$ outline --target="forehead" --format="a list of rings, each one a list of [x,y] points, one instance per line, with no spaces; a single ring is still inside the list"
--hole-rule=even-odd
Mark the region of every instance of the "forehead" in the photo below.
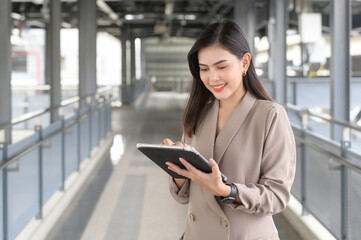
[[[206,64],[212,64],[220,60],[229,60],[227,61],[237,60],[237,57],[221,46],[217,44],[216,44],[203,48],[198,51],[198,59],[199,63]]]

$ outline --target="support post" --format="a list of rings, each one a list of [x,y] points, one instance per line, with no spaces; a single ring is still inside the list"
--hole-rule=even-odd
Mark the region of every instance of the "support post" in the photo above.
[[[331,87],[330,85],[331,93],[331,112],[332,118],[346,122],[350,121],[349,114],[350,116],[350,74],[351,70],[350,65],[350,40],[351,18],[352,14],[350,0],[333,0],[331,3],[331,13],[330,17],[331,21],[331,77]],[[332,124],[331,127],[331,138],[339,142],[342,140],[342,127]]]
[[[50,16],[49,20],[47,24],[46,33],[46,56],[47,58],[45,62],[46,76],[46,82],[50,82],[50,103],[52,108],[60,105],[61,101],[61,78],[60,74],[61,70],[60,59],[60,47],[61,9],[61,4],[60,0],[53,0],[49,2],[50,6]],[[59,118],[58,109],[52,109],[51,114],[51,122],[54,122],[60,119]]]
[[[254,38],[256,34],[256,29],[255,22],[256,24],[255,11],[255,1],[251,0],[243,0],[241,1],[238,0],[234,1],[235,6],[234,9],[234,21],[240,26],[242,30],[245,34],[250,48],[251,54],[255,54],[254,47]]]
[[[91,96],[90,104],[92,105],[97,88],[96,77],[96,50],[97,28],[97,23],[96,0],[79,0],[79,67],[79,86],[80,108],[81,109],[87,106],[86,96]]]
[[[136,56],[135,51],[135,39],[136,38],[132,37],[130,39],[130,77],[131,82],[130,87],[131,88],[130,95],[130,99],[132,103],[135,100],[136,96],[136,81],[135,70],[136,72],[135,59]]]
[[[286,68],[287,64],[286,57],[286,31],[288,27],[288,0],[276,0],[275,3],[276,32],[275,40],[276,50],[274,70],[275,76],[275,100],[279,103],[285,105],[287,102],[287,79]]]
[[[121,33],[121,37],[122,57],[122,79],[121,90],[122,88],[121,94],[122,104],[130,104],[129,92],[128,89],[130,84],[129,69],[129,52],[127,44],[128,34],[128,28],[127,26],[123,26]]]
[[[0,109],[0,126],[2,127],[10,124],[11,122],[12,111],[11,108],[11,45],[10,41],[11,31],[11,0],[4,0],[0,2],[0,64],[0,102],[1,100]],[[8,184],[7,169],[3,167],[2,174],[2,188],[3,214],[2,218],[3,222],[2,231],[2,238],[6,240],[8,237],[9,232],[8,213]],[[11,142],[11,127],[6,127],[0,130],[0,135],[1,148],[3,156],[2,155],[3,160],[7,160],[7,147]]]

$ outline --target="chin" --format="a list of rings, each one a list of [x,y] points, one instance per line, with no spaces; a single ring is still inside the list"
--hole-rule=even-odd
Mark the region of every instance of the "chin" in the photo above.
[[[230,97],[228,94],[222,93],[214,93],[213,91],[213,95],[216,99],[220,100],[224,100]]]

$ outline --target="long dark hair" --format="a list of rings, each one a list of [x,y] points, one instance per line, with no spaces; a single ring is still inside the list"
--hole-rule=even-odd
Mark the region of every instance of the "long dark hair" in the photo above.
[[[225,20],[221,22],[211,24],[203,31],[190,50],[187,57],[191,73],[193,77],[193,81],[189,97],[183,116],[183,128],[185,133],[190,137],[195,133],[198,124],[205,113],[207,104],[215,99],[213,95],[204,85],[200,78],[199,72],[198,53],[199,50],[217,43],[239,59],[242,59],[245,53],[250,53],[250,49],[244,34],[238,25],[232,21],[228,20]],[[243,78],[243,83],[245,90],[253,94],[257,99],[268,100],[272,101],[256,73],[253,63],[251,58],[249,67],[246,74]]]

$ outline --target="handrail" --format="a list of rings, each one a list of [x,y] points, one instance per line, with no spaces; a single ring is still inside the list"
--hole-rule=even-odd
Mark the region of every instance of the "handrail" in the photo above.
[[[94,108],[90,108],[85,112],[83,114],[79,115],[73,120],[68,123],[61,128],[53,132],[30,146],[27,147],[23,150],[18,152],[13,156],[7,159],[3,159],[0,163],[0,170],[1,170],[14,162],[31,151],[37,148],[38,146],[47,141],[54,136],[68,128],[76,124],[83,116],[96,111],[104,105],[109,104],[115,99],[111,98],[104,102],[100,103]]]
[[[337,119],[329,118],[310,112],[308,108],[302,109],[298,108],[294,105],[290,104],[287,104],[287,106],[284,106],[286,109],[303,114],[303,113],[307,113],[308,115],[313,116],[328,122],[340,125],[341,126],[359,131],[361,132],[361,127],[358,126],[353,124],[338,120]]]
[[[326,150],[311,142],[305,140],[300,137],[296,136],[295,135],[296,140],[314,149],[315,150],[328,156],[335,160],[341,164],[355,171],[360,174],[361,174],[361,168],[349,162],[348,161],[346,158],[339,156]]]
[[[9,123],[4,124],[0,126],[0,130],[4,129],[9,127],[29,120],[49,112],[56,110],[60,108],[63,108],[69,105],[73,104],[89,97],[90,96],[95,96],[99,98],[100,95],[104,93],[112,90],[112,87],[110,87],[104,86],[106,87],[99,88],[96,93],[91,93],[81,97],[75,97],[68,99],[64,100],[58,105],[38,110],[33,111],[22,115],[22,116],[15,118]]]
[[[330,82],[330,78],[329,76],[325,76],[325,77],[320,76],[318,77],[311,77],[313,78],[305,77],[288,77],[287,80],[288,83],[326,83]],[[357,82],[357,83],[361,82],[361,77],[351,77],[350,80],[352,82]]]

